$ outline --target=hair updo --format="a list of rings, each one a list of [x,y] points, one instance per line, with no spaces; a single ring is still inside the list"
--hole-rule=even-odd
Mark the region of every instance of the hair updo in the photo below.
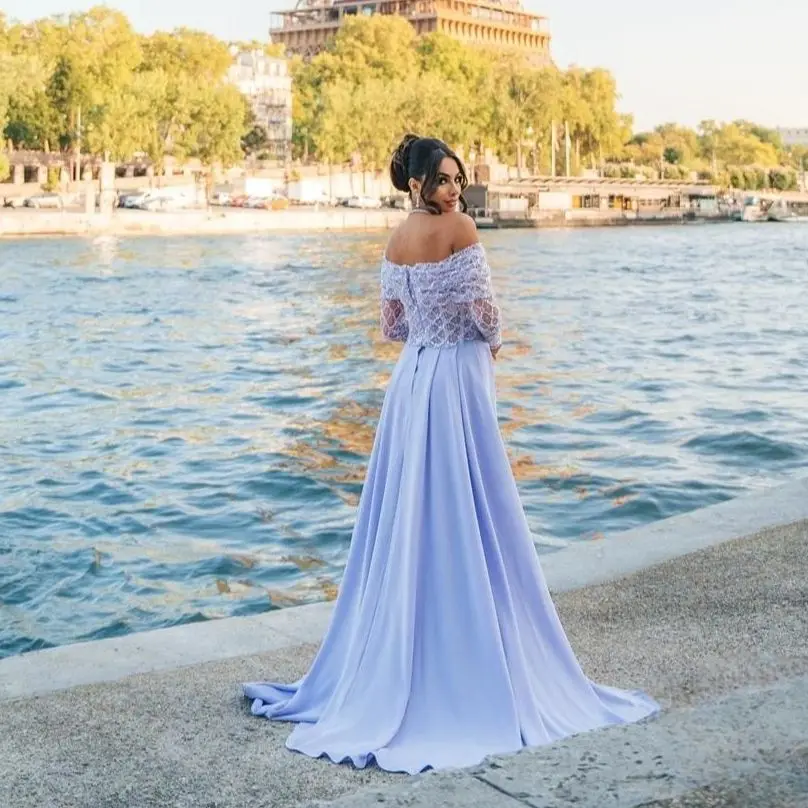
[[[439,170],[441,162],[448,157],[456,162],[460,176],[461,194],[460,199],[461,210],[466,211],[468,206],[461,193],[468,186],[468,177],[463,163],[453,150],[441,140],[430,138],[423,138],[407,133],[393,154],[390,167],[391,182],[396,189],[411,196],[410,179],[417,179],[421,184],[421,196],[427,209],[434,214],[440,214],[440,208],[430,200],[437,189],[439,181]]]

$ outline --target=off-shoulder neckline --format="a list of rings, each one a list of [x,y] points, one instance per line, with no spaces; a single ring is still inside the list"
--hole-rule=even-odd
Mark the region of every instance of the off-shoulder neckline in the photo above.
[[[383,257],[383,264],[390,266],[400,268],[410,271],[425,268],[433,268],[454,260],[465,253],[482,249],[482,244],[478,241],[463,248],[438,261],[428,262],[419,262],[411,264],[403,264],[394,262],[387,258],[386,251]]]

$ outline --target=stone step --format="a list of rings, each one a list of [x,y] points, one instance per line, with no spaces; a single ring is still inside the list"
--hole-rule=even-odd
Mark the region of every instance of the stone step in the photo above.
[[[767,687],[739,691],[723,699],[693,707],[673,709],[643,723],[584,734],[551,746],[528,750],[511,757],[495,758],[469,771],[427,773],[392,787],[365,790],[330,802],[307,803],[307,808],[453,808],[466,805],[481,808],[571,808],[609,807],[618,808],[696,808],[700,806],[750,808],[808,806],[808,676]]]

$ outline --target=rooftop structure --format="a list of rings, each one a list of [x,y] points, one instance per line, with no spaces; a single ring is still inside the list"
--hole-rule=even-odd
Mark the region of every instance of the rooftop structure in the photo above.
[[[467,44],[520,51],[527,54],[532,62],[538,66],[550,64],[550,36],[547,18],[527,11],[515,0],[299,0],[296,9],[274,13],[270,31],[272,42],[284,44],[288,53],[309,58],[322,50],[348,16],[395,15],[403,17],[411,23],[418,35],[439,31]]]

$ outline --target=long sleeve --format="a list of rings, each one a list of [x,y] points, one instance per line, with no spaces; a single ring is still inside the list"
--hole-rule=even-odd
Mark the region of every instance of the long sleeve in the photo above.
[[[500,310],[493,297],[487,298],[479,298],[472,301],[471,308],[472,319],[485,340],[494,349],[499,348],[501,344],[501,333]]]
[[[465,281],[461,288],[460,298],[469,304],[469,309],[472,320],[485,341],[494,349],[501,346],[501,323],[500,310],[495,300],[491,282],[491,274],[484,250],[481,245],[476,245],[467,253],[468,269]]]
[[[382,332],[385,339],[398,342],[406,342],[409,334],[409,326],[406,315],[406,310],[402,300],[402,276],[398,268],[384,261],[381,273],[381,308],[380,323]]]
[[[408,336],[409,330],[404,307],[400,300],[394,299],[382,299],[381,304],[381,328],[385,338],[392,341],[406,342]]]

